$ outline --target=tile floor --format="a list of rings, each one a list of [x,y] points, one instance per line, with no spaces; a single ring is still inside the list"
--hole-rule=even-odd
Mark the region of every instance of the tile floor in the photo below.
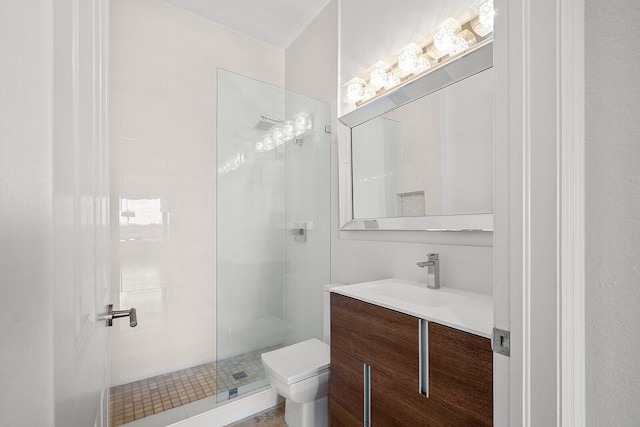
[[[282,347],[277,345],[268,348],[225,359],[217,363],[213,362],[165,374],[118,386],[112,387],[110,391],[110,426],[114,427],[182,405],[260,380],[264,378],[264,372],[260,358],[260,354]],[[233,375],[243,371],[247,376],[236,379]]]

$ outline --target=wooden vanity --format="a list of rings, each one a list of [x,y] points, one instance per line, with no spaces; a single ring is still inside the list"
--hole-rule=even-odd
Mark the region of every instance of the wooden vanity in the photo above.
[[[490,342],[488,338],[440,324],[344,295],[331,292],[331,360],[329,414],[331,427],[352,426],[493,426],[493,401],[492,397],[493,357]]]

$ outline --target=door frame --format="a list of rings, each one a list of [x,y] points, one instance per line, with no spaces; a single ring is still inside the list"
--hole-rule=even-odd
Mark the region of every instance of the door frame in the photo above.
[[[494,275],[495,327],[511,331],[511,357],[494,355],[495,426],[559,425],[576,426],[585,424],[585,403],[584,216],[584,0],[557,0],[549,2],[537,2],[533,0],[495,0],[496,18],[494,61],[496,84],[495,111],[496,115]]]

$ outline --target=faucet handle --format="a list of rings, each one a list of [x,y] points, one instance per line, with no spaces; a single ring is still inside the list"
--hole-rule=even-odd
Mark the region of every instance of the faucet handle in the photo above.
[[[428,255],[427,253],[428,260],[438,260],[439,258],[439,254],[437,253],[429,253]]]

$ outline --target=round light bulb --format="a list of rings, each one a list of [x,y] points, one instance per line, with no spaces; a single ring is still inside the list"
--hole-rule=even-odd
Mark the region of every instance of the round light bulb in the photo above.
[[[295,127],[295,136],[299,136],[311,130],[312,126],[311,119],[308,113],[299,113],[294,117]]]
[[[387,83],[388,72],[387,72],[390,66],[387,62],[383,61],[378,61],[371,67],[370,72],[370,79],[369,81],[371,86],[377,89],[384,87]]]
[[[355,77],[344,85],[345,91],[345,101],[349,103],[354,103],[354,104],[362,99],[363,94],[366,83],[363,79]]]
[[[474,34],[470,31],[466,29],[460,32],[457,36],[457,39],[453,49],[449,52],[450,56],[453,56],[468,50],[470,46],[474,45],[476,42],[476,38]]]
[[[459,22],[451,17],[440,24],[433,37],[433,43],[436,50],[443,56],[450,53],[455,47],[458,40],[457,34],[461,29]]]
[[[402,49],[398,56],[398,67],[403,73],[408,74],[415,72],[418,65],[418,60],[422,53],[422,48],[415,43],[411,43]]]
[[[265,150],[265,146],[264,141],[259,141],[255,143],[255,150],[258,152],[264,152]]]
[[[416,68],[416,73],[418,73],[428,69],[432,67],[437,61],[433,60],[433,64],[426,56],[422,55],[418,58],[418,62]]]
[[[263,140],[264,146],[264,150],[267,151],[273,150],[276,146],[275,142],[272,136],[273,135],[268,134],[264,136]]]
[[[479,5],[478,10],[478,14],[479,22],[483,25],[489,28],[493,29],[494,23],[494,19],[495,13],[493,5],[493,0],[488,0]]]
[[[284,142],[283,128],[280,126],[274,126],[271,132],[271,135],[275,144],[275,146],[279,146],[283,144]]]
[[[286,120],[282,125],[283,141],[288,142],[294,139],[295,137],[295,125],[293,121],[289,120]]]
[[[364,90],[363,101],[369,100],[370,99],[376,96],[377,90],[369,85]]]
[[[471,25],[473,30],[481,37],[485,37],[489,34],[494,31],[494,20],[495,12],[493,6],[493,0],[487,0],[478,5],[477,10],[478,16],[471,21]]]

